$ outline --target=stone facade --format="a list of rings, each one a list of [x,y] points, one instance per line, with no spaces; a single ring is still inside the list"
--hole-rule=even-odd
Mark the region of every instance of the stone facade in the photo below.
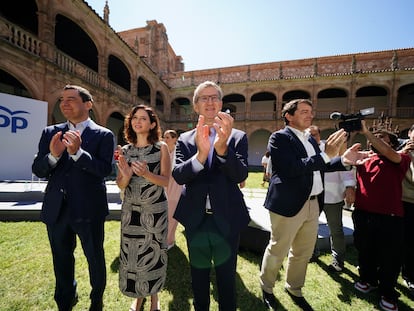
[[[196,117],[192,110],[191,102],[193,91],[198,84],[206,80],[217,81],[224,90],[224,106],[230,109],[237,127],[247,132],[249,139],[249,164],[259,165],[270,133],[284,126],[280,114],[283,104],[290,99],[301,97],[309,98],[313,101],[315,112],[315,122],[322,130],[322,137],[334,131],[335,123],[328,118],[332,111],[354,113],[363,108],[375,107],[375,114],[368,117],[374,120],[383,114],[388,115],[404,134],[414,121],[414,48],[392,50],[246,65],[195,71],[185,71],[182,56],[177,56],[168,41],[167,31],[162,23],[152,20],[145,27],[128,30],[117,33],[110,26],[110,11],[107,5],[103,8],[103,19],[85,1],[27,0],[23,11],[3,3],[0,7],[0,92],[30,97],[49,102],[48,123],[54,123],[60,119],[57,103],[62,87],[68,83],[80,84],[90,89],[95,98],[93,113],[94,119],[119,134],[122,127],[123,117],[133,105],[143,103],[153,106],[157,110],[164,128],[172,128],[181,131],[194,127]]]

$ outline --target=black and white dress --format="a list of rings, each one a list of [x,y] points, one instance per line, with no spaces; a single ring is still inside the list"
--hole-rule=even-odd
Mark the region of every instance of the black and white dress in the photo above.
[[[147,181],[145,178],[133,175],[128,185],[124,190],[124,194],[121,215],[121,242],[119,276],[119,286],[122,293],[130,297],[145,297],[159,292],[164,285],[166,279],[167,265],[167,224],[168,206],[164,188]],[[136,147],[131,144],[123,146],[123,152],[128,162],[138,161],[146,161],[151,172],[155,174],[160,174],[161,147],[160,143],[143,147]]]

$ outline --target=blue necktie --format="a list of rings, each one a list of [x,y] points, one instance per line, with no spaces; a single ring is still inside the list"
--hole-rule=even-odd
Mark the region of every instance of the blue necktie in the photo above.
[[[215,133],[216,135],[214,127],[211,127],[209,136],[210,144],[211,144],[208,156],[208,162],[210,168],[212,164],[212,158],[214,150],[214,145]]]

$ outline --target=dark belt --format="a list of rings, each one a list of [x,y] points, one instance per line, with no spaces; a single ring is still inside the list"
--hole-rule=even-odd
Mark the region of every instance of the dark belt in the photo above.
[[[317,195],[313,195],[309,197],[309,200],[313,200],[317,198]]]
[[[209,209],[207,208],[206,207],[205,212],[207,215],[212,215],[213,213],[212,209],[210,207]]]

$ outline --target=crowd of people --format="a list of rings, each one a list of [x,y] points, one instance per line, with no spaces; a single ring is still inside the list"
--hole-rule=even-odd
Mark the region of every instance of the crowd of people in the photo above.
[[[194,310],[199,311],[210,310],[210,271],[215,270],[219,310],[237,310],[236,270],[240,233],[249,224],[250,218],[241,190],[248,176],[248,141],[246,133],[235,128],[233,116],[223,111],[223,93],[220,85],[207,80],[194,89],[193,108],[198,117],[196,127],[179,135],[173,128],[162,132],[159,118],[153,109],[146,105],[135,105],[125,117],[123,133],[126,145],[117,147],[113,132],[94,123],[88,116],[94,101],[89,91],[78,85],[66,85],[62,91],[59,105],[66,122],[46,127],[41,135],[38,152],[32,166],[33,173],[48,180],[40,218],[46,225],[51,249],[56,283],[54,297],[60,311],[71,310],[78,300],[74,252],[78,236],[88,263],[91,288],[89,311],[103,310],[103,295],[106,285],[106,267],[103,243],[105,218],[108,214],[105,180],[116,164],[116,182],[122,194],[119,264],[119,288],[121,293],[133,299],[129,311],[141,310],[145,298],[150,297],[150,311],[160,310],[159,293],[165,285],[168,263],[168,252],[175,244],[175,234],[178,223],[183,224],[189,257]],[[313,106],[309,99],[295,99],[283,105],[282,114],[286,127],[271,134],[263,160],[263,185],[269,183],[264,205],[270,218],[271,232],[258,274],[264,306],[272,311],[280,308],[273,290],[286,257],[285,290],[301,310],[314,310],[303,295],[307,268],[315,249],[320,212],[325,213],[330,231],[332,261],[330,265],[332,271],[340,273],[344,269],[346,250],[342,220],[342,206],[353,204],[354,243],[358,253],[359,280],[355,282],[355,290],[364,294],[378,289],[380,308],[387,311],[398,311],[397,277],[401,274],[410,292],[414,297],[414,251],[413,247],[414,197],[414,124],[409,133],[409,138],[401,143],[395,134],[383,128],[370,129],[362,119],[360,133],[366,137],[369,149],[363,151],[359,143],[348,146],[350,133],[341,128],[322,141],[319,128],[313,124]]]

